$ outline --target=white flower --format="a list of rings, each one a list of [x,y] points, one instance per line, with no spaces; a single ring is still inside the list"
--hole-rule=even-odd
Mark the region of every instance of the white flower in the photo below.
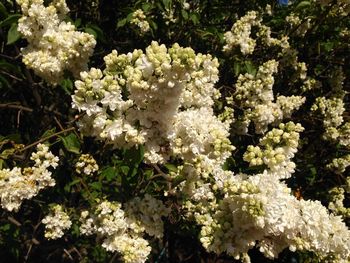
[[[96,162],[94,158],[89,154],[82,154],[79,158],[78,162],[75,165],[75,169],[78,174],[90,175],[98,171],[99,167]]]
[[[69,22],[67,23],[62,20],[64,16],[69,10],[64,0],[54,0],[49,6],[45,7],[43,0],[17,0],[17,3],[21,6],[22,16],[19,20],[18,27],[18,31],[28,40],[29,45],[21,50],[23,57],[23,62],[28,68],[33,69],[36,74],[52,85],[57,85],[63,78],[64,70],[70,71],[76,76],[87,67],[87,63],[93,52],[96,42],[93,36],[89,34],[76,31],[74,26]]]
[[[70,228],[72,224],[70,220],[68,215],[64,212],[62,206],[60,205],[56,205],[50,210],[52,210],[50,214],[45,217],[42,221],[43,224],[45,224],[45,237],[48,239],[57,239],[63,236],[64,235],[64,231],[69,229]]]
[[[31,159],[35,163],[33,167],[28,167],[23,169],[16,167],[12,169],[4,169],[0,170],[0,189],[1,207],[9,211],[18,211],[23,200],[32,198],[37,195],[39,191],[47,187],[51,187],[55,185],[55,181],[51,176],[51,172],[47,169],[51,167],[55,169],[58,165],[58,158],[51,153],[46,145],[42,144],[37,144],[37,152],[32,152]]]
[[[180,119],[181,113],[191,109],[191,118],[196,119],[195,114],[206,114],[202,118],[202,122],[210,115],[211,134],[209,139],[204,135],[197,137],[193,135],[191,147],[193,154],[205,151],[203,147],[208,147],[203,140],[223,139],[228,136],[227,132],[229,120],[223,124],[213,113],[211,109],[215,99],[219,98],[220,94],[214,87],[214,83],[218,80],[218,60],[209,55],[197,54],[190,48],[183,48],[176,44],[168,49],[164,45],[160,45],[156,42],[152,42],[145,52],[136,49],[131,53],[118,55],[115,51],[105,57],[106,67],[103,73],[100,69],[91,68],[89,72],[80,73],[81,80],[75,82],[76,90],[72,98],[74,108],[87,114],[80,121],[81,132],[112,144],[116,147],[130,147],[145,144],[145,160],[152,163],[162,163],[169,159],[171,155],[185,155],[178,153],[179,149],[172,149],[174,132],[186,118]],[[205,131],[204,124],[197,123],[200,134]],[[217,146],[216,155],[226,150],[222,150],[216,141]],[[192,157],[183,157],[184,162]]]

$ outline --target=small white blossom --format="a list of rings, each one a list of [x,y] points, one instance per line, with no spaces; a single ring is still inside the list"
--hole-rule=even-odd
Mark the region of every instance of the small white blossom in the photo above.
[[[0,189],[1,207],[9,211],[18,211],[23,200],[32,198],[37,195],[39,191],[47,187],[51,187],[55,185],[55,181],[51,176],[52,173],[47,168],[57,168],[59,159],[51,153],[46,145],[42,144],[37,144],[37,152],[33,152],[30,158],[34,163],[34,167],[28,167],[23,169],[16,167],[12,169],[4,169],[0,170]]]
[[[133,24],[137,26],[140,30],[141,34],[142,35],[150,31],[150,27],[148,21],[146,20],[146,16],[142,10],[141,9],[137,9],[137,10],[133,12],[132,17],[131,24]]]
[[[82,154],[79,158],[78,162],[75,164],[76,172],[79,174],[90,175],[98,171],[99,167],[96,162],[94,158],[89,154]]]
[[[69,229],[70,228],[72,224],[67,213],[65,213],[61,205],[56,205],[50,210],[52,210],[50,214],[45,217],[42,221],[43,224],[45,224],[45,237],[48,239],[57,239],[63,236],[64,235],[64,231]]]
[[[75,26],[68,22],[62,21],[65,15],[69,10],[64,0],[55,0],[49,6],[45,7],[43,0],[16,0],[20,6],[22,11],[22,16],[18,22],[18,30],[27,41],[29,45],[21,50],[23,57],[23,62],[28,68],[33,69],[36,74],[52,85],[57,85],[63,78],[64,70],[70,71],[77,77],[80,71],[85,70],[90,56],[92,55],[96,42],[93,36],[87,33],[79,32],[75,30]]]

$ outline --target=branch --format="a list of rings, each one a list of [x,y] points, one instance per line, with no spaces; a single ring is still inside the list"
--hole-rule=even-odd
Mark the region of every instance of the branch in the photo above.
[[[43,138],[25,147],[18,152],[22,152],[32,147],[49,139],[64,133],[66,133],[66,132],[75,130],[75,127],[71,127],[66,129],[51,135]]]
[[[32,110],[31,108],[16,104],[10,103],[6,103],[4,104],[0,104],[0,108],[8,108],[21,110],[29,112],[33,112],[33,108]]]

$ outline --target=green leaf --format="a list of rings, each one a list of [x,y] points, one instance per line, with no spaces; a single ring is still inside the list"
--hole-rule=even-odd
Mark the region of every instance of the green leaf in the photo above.
[[[0,158],[5,160],[9,158],[8,157],[14,154],[15,150],[14,148],[10,148],[12,149],[7,149],[3,151],[0,155]]]
[[[79,18],[77,19],[73,22],[73,23],[76,28],[77,28],[81,25],[81,21],[82,22],[80,18]]]
[[[56,128],[51,128],[53,129],[50,129],[44,132],[42,136],[40,137],[43,138],[53,135],[56,131]]]
[[[81,182],[81,181],[80,179],[76,179],[74,180],[71,182],[70,182],[64,186],[64,191],[69,192],[70,192],[70,191],[72,187],[73,186]]]
[[[246,61],[244,62],[247,73],[251,74],[251,75],[255,76],[255,75],[257,71],[255,67],[254,66],[251,61]]]
[[[149,3],[143,3],[142,5],[142,9],[144,12],[148,12],[151,8],[151,4]]]
[[[119,20],[117,24],[117,28],[118,28],[122,27],[126,24],[127,20],[126,18]]]
[[[164,165],[167,169],[169,172],[177,172],[177,170],[178,170],[176,165],[168,163]]]
[[[145,170],[144,173],[143,173],[146,178],[150,178],[154,175],[154,171],[151,169],[147,169],[149,170]]]
[[[199,23],[200,22],[199,19],[199,15],[195,13],[191,13],[190,18],[192,21],[194,25],[195,23],[195,25]]]
[[[169,10],[171,6],[171,0],[162,0],[163,4],[165,8],[165,9]]]
[[[61,138],[62,140],[65,148],[70,152],[77,154],[81,153],[80,152],[81,145],[79,139],[74,133],[70,133],[70,134],[64,137],[62,135]]]
[[[158,28],[157,24],[152,20],[150,20],[149,23],[151,27],[155,32]]]
[[[65,79],[63,79],[60,84],[60,87],[62,87],[64,91],[65,91],[67,95],[71,95],[73,92],[74,88],[73,81],[71,79],[67,78]]]
[[[0,75],[0,88],[11,88],[11,86],[8,80],[4,77]]]
[[[14,14],[7,17],[7,18],[0,22],[0,27],[3,27],[12,25],[13,23],[17,23],[18,19],[22,16],[19,14]]]
[[[120,169],[123,174],[126,175],[129,173],[130,169],[128,166],[121,166]]]
[[[312,4],[308,1],[304,1],[300,2],[296,7],[295,10],[298,10],[303,9],[310,6]]]
[[[100,191],[102,188],[102,183],[100,182],[94,182],[88,185],[94,190]]]
[[[236,78],[240,73],[241,69],[241,66],[239,62],[235,62],[234,65],[234,74]]]
[[[183,20],[188,20],[189,16],[187,11],[182,9],[181,11],[182,17],[185,19]]]
[[[142,162],[144,155],[144,148],[141,144],[140,146],[131,148],[126,150],[125,153],[125,157],[124,159],[126,163],[132,166],[138,167],[141,162]]]
[[[14,142],[18,144],[18,143],[22,143],[21,136],[20,134],[16,133],[8,135],[5,137],[9,140]]]
[[[116,168],[112,167],[106,167],[106,168],[102,170],[101,175],[104,179],[105,177],[107,181],[111,181],[115,179],[118,174],[117,175],[117,171]]]
[[[133,12],[132,12],[128,14],[126,18],[126,22],[130,22],[133,18]]]
[[[85,27],[84,29],[84,33],[85,32],[94,36],[95,39],[97,39],[97,32],[93,29],[89,27]]]
[[[6,71],[14,73],[22,77],[24,77],[24,76],[19,67],[17,67],[19,66],[14,64],[8,63],[8,62],[4,60],[0,60],[0,68],[5,70]]]
[[[18,32],[17,27],[18,27],[17,23],[13,23],[10,28],[8,32],[7,39],[7,45],[13,44],[14,43],[21,38],[21,34]]]
[[[103,31],[100,27],[94,24],[89,24],[88,23],[87,28],[91,28],[96,34],[96,39],[97,39],[103,42],[104,43],[106,43],[106,39]]]
[[[6,8],[0,1],[0,13],[1,17],[7,17],[8,15],[8,13]]]

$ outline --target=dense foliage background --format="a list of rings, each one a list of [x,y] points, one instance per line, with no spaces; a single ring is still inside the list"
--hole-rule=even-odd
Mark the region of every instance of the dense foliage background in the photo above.
[[[178,183],[156,175],[173,171],[175,164],[167,164],[159,167],[143,162],[143,148],[117,149],[81,134],[75,123],[82,115],[71,107],[75,78],[67,71],[64,79],[56,87],[52,87],[22,64],[21,49],[28,44],[17,31],[17,21],[21,17],[20,6],[14,1],[2,0],[0,9],[0,169],[29,166],[32,161],[28,158],[38,142],[50,143],[50,150],[61,160],[54,174],[57,186],[45,189],[32,199],[23,202],[18,213],[0,209],[0,257],[7,262],[119,262],[118,254],[106,252],[99,244],[100,240],[94,237],[80,237],[78,224],[79,214],[74,209],[91,207],[106,196],[111,200],[126,202],[133,197],[149,193],[161,200],[173,210],[166,219],[163,240],[153,240],[149,262],[235,262],[231,257],[206,252],[198,238],[200,228],[182,216],[181,199],[176,195],[164,196],[163,189],[173,189]],[[72,22],[78,30],[92,34],[98,42],[89,63],[89,67],[103,68],[103,57],[115,49],[120,53],[131,52],[135,49],[145,49],[154,40],[167,46],[177,43],[184,47],[190,47],[197,53],[210,54],[219,59],[219,80],[216,84],[224,98],[233,95],[238,75],[247,73],[255,74],[261,64],[271,59],[276,59],[280,50],[276,47],[269,47],[258,42],[253,54],[242,54],[238,48],[229,53],[222,51],[225,44],[224,35],[240,17],[253,9],[261,13],[264,25],[271,27],[272,37],[288,36],[290,44],[299,60],[307,64],[307,76],[317,81],[318,88],[301,90],[302,82],[298,76],[298,71],[288,64],[288,57],[279,57],[283,66],[275,75],[274,94],[285,95],[303,95],[307,101],[288,120],[301,124],[306,129],[302,134],[299,149],[293,160],[296,164],[296,171],[287,182],[297,199],[319,200],[327,207],[331,199],[329,190],[346,184],[347,170],[338,173],[326,167],[332,160],[349,154],[350,150],[336,142],[324,139],[323,117],[309,110],[318,97],[331,97],[340,91],[345,106],[344,121],[349,121],[350,59],[350,15],[339,15],[338,11],[341,1],[292,1],[287,5],[274,1],[252,1],[212,0],[208,1],[160,0],[131,1],[121,0],[96,0],[66,1],[71,11],[65,19]],[[256,133],[251,125],[247,134],[239,134],[233,130],[230,139],[236,149],[226,163],[227,168],[233,172],[250,174],[261,171],[263,167],[252,167],[242,159],[248,145],[257,145],[261,135]],[[71,230],[59,240],[46,240],[44,236],[44,225],[40,222],[48,212],[50,203],[57,203],[65,206],[73,223]],[[318,262],[317,258],[310,252],[292,252],[285,250],[275,261],[264,258],[256,248],[250,251],[252,262]],[[75,171],[74,165],[82,153],[90,153],[99,165],[99,171],[93,176],[83,176]],[[145,32],[132,22],[134,11],[142,9],[150,28]],[[338,69],[344,77],[341,91],[334,90],[334,79]],[[301,23],[295,26],[285,19],[293,12],[301,18]],[[215,103],[215,111],[220,113],[226,105],[225,99],[218,99]],[[245,111],[237,104],[233,104],[236,119]],[[348,192],[343,205],[349,207]],[[343,216],[344,221],[349,224],[349,216]],[[266,5],[270,5],[271,11],[266,11]]]

